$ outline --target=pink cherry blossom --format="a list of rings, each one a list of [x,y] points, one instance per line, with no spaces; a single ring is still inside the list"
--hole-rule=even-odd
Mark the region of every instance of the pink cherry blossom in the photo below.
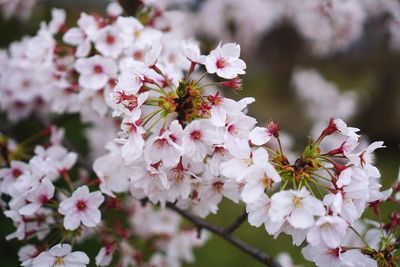
[[[81,186],[73,192],[72,196],[66,199],[61,202],[58,210],[64,217],[64,227],[68,230],[74,230],[78,228],[81,224],[88,227],[94,227],[101,222],[101,213],[99,210],[99,206],[104,202],[104,196],[98,191],[92,192],[90,193],[87,186]]]
[[[79,84],[84,88],[94,90],[98,90],[103,88],[111,78],[115,78],[117,71],[117,67],[114,61],[110,59],[96,55],[89,58],[81,58],[77,60],[75,64],[75,68],[80,74],[79,80]]]
[[[325,213],[325,209],[321,201],[312,196],[309,191],[303,188],[299,191],[291,190],[282,191],[275,194],[271,197],[271,207],[270,211],[271,221],[279,223],[285,220],[292,226],[296,228],[304,229],[312,227],[314,224],[314,216],[321,216]]]
[[[86,254],[80,251],[71,252],[71,246],[67,244],[57,244],[49,250],[41,253],[32,261],[32,267],[42,267],[65,266],[69,266],[84,267],[88,265],[90,261]]]
[[[240,45],[233,43],[229,43],[222,46],[222,48],[220,43],[216,49],[212,50],[208,56],[206,56],[204,62],[208,73],[212,74],[216,73],[219,77],[227,79],[231,79],[237,77],[238,74],[245,74],[245,70],[246,66],[245,62],[239,58],[240,54]]]

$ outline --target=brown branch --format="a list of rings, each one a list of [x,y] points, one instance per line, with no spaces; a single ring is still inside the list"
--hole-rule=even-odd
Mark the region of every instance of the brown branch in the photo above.
[[[246,211],[241,214],[234,223],[226,228],[219,227],[204,220],[199,217],[179,208],[173,203],[167,203],[166,207],[176,212],[189,221],[198,228],[199,232],[200,230],[205,229],[219,236],[253,258],[267,266],[274,267],[280,267],[279,263],[275,262],[273,258],[262,251],[251,246],[236,237],[229,235],[233,232],[246,220],[247,216]],[[74,147],[67,141],[62,143],[70,150],[78,154],[78,163],[90,172],[93,172],[91,163],[80,155]],[[42,123],[45,127],[49,127],[52,123],[44,117],[37,114],[36,119]]]
[[[226,233],[226,229],[220,227],[216,225],[209,223],[201,218],[186,211],[182,210],[172,203],[167,203],[166,206],[170,209],[176,212],[186,219],[188,220],[200,230],[205,229],[219,236],[227,241],[245,253],[251,256],[255,259],[267,266],[274,267],[280,267],[279,263],[275,262],[273,258],[260,250],[255,248],[251,246],[239,239]],[[239,217],[242,218],[243,214]]]
[[[229,226],[224,229],[225,234],[230,234],[232,233],[241,226],[241,224],[247,220],[247,213],[245,209],[242,214]]]

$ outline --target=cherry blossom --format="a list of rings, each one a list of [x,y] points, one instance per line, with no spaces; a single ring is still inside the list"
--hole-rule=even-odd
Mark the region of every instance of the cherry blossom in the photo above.
[[[313,226],[314,222],[314,216],[322,216],[325,212],[322,202],[317,199],[310,194],[304,187],[299,191],[291,190],[279,192],[275,194],[271,197],[271,204],[270,213],[271,221],[278,223],[282,223],[285,219],[292,226],[296,228],[304,229]]]
[[[307,240],[313,247],[321,243],[328,247],[333,249],[338,247],[342,242],[346,233],[348,226],[346,222],[341,218],[337,216],[328,216],[330,215],[319,218],[316,222],[314,227],[310,229],[307,235]]]
[[[87,186],[82,186],[75,190],[70,198],[64,200],[60,203],[59,212],[66,217],[64,217],[64,227],[68,230],[74,230],[78,228],[82,224],[88,227],[93,227],[100,223],[101,218],[101,214],[98,208],[102,203],[104,201],[104,197],[98,191],[90,193]]]
[[[372,153],[377,149],[380,148],[385,148],[382,141],[378,141],[380,142],[374,142],[368,146],[368,148],[358,153],[354,153],[346,154],[346,156],[355,166],[359,166],[366,171],[368,175],[370,175],[374,177],[380,177],[380,173],[378,169],[374,166],[372,165],[374,158]]]
[[[106,26],[98,31],[94,36],[93,40],[95,47],[104,57],[117,58],[122,52],[124,48],[124,44],[123,39],[120,37],[117,26]]]
[[[250,203],[258,200],[258,198],[262,195],[265,190],[271,189],[277,183],[281,181],[281,177],[275,169],[273,165],[268,163],[261,164],[256,164],[251,172],[245,179],[246,183],[241,194],[242,198],[246,203]]]
[[[212,50],[208,56],[206,56],[204,61],[207,71],[211,74],[216,73],[220,78],[230,79],[234,78],[239,74],[245,74],[245,71],[246,65],[243,60],[239,59],[240,53],[240,46],[236,44],[226,44],[221,47],[221,44],[219,44],[216,49]]]
[[[71,246],[67,244],[57,244],[49,250],[41,253],[35,258],[33,259],[32,263],[32,267],[41,267],[64,266],[75,266],[84,267],[89,264],[89,259],[86,254],[80,251],[71,252]]]
[[[193,63],[202,63],[203,59],[201,56],[200,49],[198,45],[192,42],[190,42],[182,41],[181,46],[182,44],[182,50],[185,57]]]
[[[93,90],[98,90],[103,88],[111,78],[114,78],[117,72],[117,66],[113,60],[96,55],[89,58],[82,59],[78,59],[75,64],[75,69],[81,74],[79,78],[79,83],[82,87]]]
[[[43,179],[38,187],[32,190],[28,194],[25,199],[30,203],[26,205],[19,210],[20,215],[30,215],[34,214],[37,210],[53,198],[55,190],[55,188],[51,182],[47,179]]]
[[[81,12],[81,15],[77,23],[79,27],[75,27],[71,28],[64,34],[63,39],[64,42],[70,45],[76,46],[76,50],[75,55],[78,57],[85,57],[89,54],[91,47],[91,39],[96,31],[97,25],[95,18],[91,16]]]
[[[114,246],[110,245],[104,247],[102,247],[98,253],[96,257],[96,265],[99,266],[109,266],[113,258],[114,248],[115,250]]]

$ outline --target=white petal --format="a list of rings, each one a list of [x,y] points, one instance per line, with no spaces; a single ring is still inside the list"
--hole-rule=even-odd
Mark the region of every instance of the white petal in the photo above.
[[[35,258],[34,259],[32,263],[32,267],[53,267],[53,266],[55,259],[55,258],[48,254],[50,253],[46,252],[42,252]]]
[[[249,182],[245,185],[241,194],[243,201],[247,203],[252,203],[256,201],[260,198],[264,191],[264,189],[262,185],[256,182],[252,181],[253,182]]]
[[[23,207],[19,210],[19,212],[21,215],[25,215],[28,216],[34,214],[41,206],[41,204],[37,203],[31,203]]]
[[[89,260],[90,261],[88,257],[85,253],[78,251],[74,252],[73,252],[64,257],[64,259],[65,263],[70,264],[79,264],[77,263],[85,264],[89,264]]]
[[[76,213],[69,215],[64,217],[63,223],[65,228],[65,229],[69,230],[73,230],[77,229],[80,225],[80,216]]]
[[[88,227],[93,227],[100,223],[101,219],[101,213],[98,209],[94,209],[88,208],[85,212],[81,214],[81,219],[83,224]]]
[[[270,140],[271,136],[267,134],[267,129],[262,127],[255,127],[250,133],[249,138],[252,143],[258,146],[264,145],[266,143]]]
[[[288,221],[293,227],[297,228],[304,229],[311,227],[314,223],[314,219],[313,216],[302,208],[297,208],[293,210],[289,218],[288,217]]]

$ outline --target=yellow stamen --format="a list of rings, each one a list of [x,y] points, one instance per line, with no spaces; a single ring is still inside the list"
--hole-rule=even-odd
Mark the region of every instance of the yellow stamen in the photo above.
[[[302,198],[296,197],[296,195],[293,199],[293,203],[296,208],[298,208],[302,206]]]
[[[264,188],[269,188],[271,187],[273,182],[272,179],[271,180],[268,176],[264,176],[263,183]]]
[[[64,265],[64,262],[63,258],[59,257],[56,257],[54,262],[54,266],[60,266]]]

